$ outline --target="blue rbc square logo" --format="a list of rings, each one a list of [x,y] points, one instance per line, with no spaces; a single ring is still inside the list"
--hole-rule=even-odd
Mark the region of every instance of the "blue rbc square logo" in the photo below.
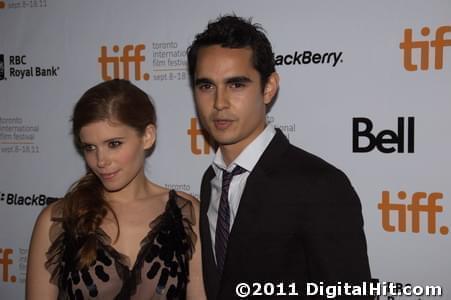
[[[4,80],[5,78],[5,74],[4,59],[4,55],[2,54],[0,54],[0,80]]]

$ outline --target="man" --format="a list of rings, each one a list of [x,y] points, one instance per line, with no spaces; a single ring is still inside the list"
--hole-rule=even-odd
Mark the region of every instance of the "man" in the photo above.
[[[219,147],[212,165],[204,175],[201,188],[200,232],[202,244],[204,279],[208,299],[237,299],[236,287],[239,282],[251,283],[251,295],[261,295],[280,300],[285,293],[292,300],[293,290],[287,286],[294,282],[299,297],[306,294],[307,283],[337,284],[338,281],[359,283],[370,279],[370,275],[360,202],[349,181],[342,172],[319,158],[291,145],[281,131],[266,123],[266,111],[277,93],[279,81],[271,45],[260,27],[236,16],[225,16],[209,24],[206,30],[198,35],[188,50],[189,72],[197,109],[202,124]],[[278,285],[272,293],[263,290],[263,284],[269,282]],[[258,291],[258,283],[262,283],[262,289]]]

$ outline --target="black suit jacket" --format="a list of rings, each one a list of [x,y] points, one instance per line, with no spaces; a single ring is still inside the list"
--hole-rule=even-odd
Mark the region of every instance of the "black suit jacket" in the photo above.
[[[370,274],[360,201],[346,176],[342,172],[321,159],[290,144],[281,131],[278,131],[249,176],[241,198],[238,210],[229,238],[224,268],[222,276],[218,272],[214,257],[207,213],[211,196],[211,181],[215,174],[211,166],[204,174],[201,187],[200,235],[202,243],[203,273],[206,292],[209,300],[225,300],[238,299],[235,293],[236,284],[240,282],[271,282],[275,284],[283,281],[287,287],[289,283],[295,282],[300,295],[305,294],[306,282],[349,282],[370,281]],[[284,297],[262,297],[269,299],[281,299]]]

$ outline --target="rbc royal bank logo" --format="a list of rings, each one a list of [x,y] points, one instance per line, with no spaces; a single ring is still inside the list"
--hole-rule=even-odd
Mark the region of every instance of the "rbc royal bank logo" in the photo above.
[[[102,80],[119,79],[136,80],[138,81],[142,79],[146,81],[150,79],[150,75],[142,71],[142,64],[146,59],[142,52],[146,48],[144,44],[133,45],[130,44],[123,47],[113,45],[110,51],[107,46],[101,46],[100,51],[100,55],[97,59],[100,64]],[[133,76],[131,79],[131,68],[133,68]]]
[[[404,39],[399,46],[403,53],[403,62],[404,68],[408,71],[418,71],[418,64],[421,70],[427,70],[431,67],[429,66],[430,58],[430,52],[434,54],[434,69],[439,70],[443,69],[444,63],[444,48],[451,46],[451,38],[446,39],[445,34],[451,34],[451,26],[441,26],[436,29],[435,34],[435,38],[431,40],[418,40],[413,38],[413,32],[412,28],[406,28],[404,31]],[[428,27],[423,27],[419,33],[424,37],[428,37],[432,30]],[[414,50],[419,50],[419,54],[414,59]]]
[[[30,61],[30,57],[26,55],[22,54],[18,55],[8,55],[0,54],[0,80],[7,80],[7,78],[25,80],[33,77],[40,78],[45,78],[49,79],[58,77],[60,70],[60,66],[54,65],[43,65],[41,64],[37,65]],[[6,63],[9,63],[8,68]]]

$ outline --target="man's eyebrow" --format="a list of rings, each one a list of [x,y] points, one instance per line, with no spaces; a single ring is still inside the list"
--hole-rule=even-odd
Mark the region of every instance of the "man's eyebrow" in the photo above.
[[[234,77],[231,77],[225,80],[226,84],[239,83],[245,83],[252,82],[252,81],[249,77],[243,76],[238,76]]]
[[[252,81],[249,77],[245,76],[232,76],[234,77],[226,78],[225,80],[225,84],[241,83],[245,83],[252,82]],[[197,78],[194,83],[194,85],[209,84],[214,84],[213,81],[207,78]]]
[[[204,84],[208,83],[206,84],[211,84],[213,83],[210,79],[204,78],[199,78],[195,80],[194,84],[197,85]]]

